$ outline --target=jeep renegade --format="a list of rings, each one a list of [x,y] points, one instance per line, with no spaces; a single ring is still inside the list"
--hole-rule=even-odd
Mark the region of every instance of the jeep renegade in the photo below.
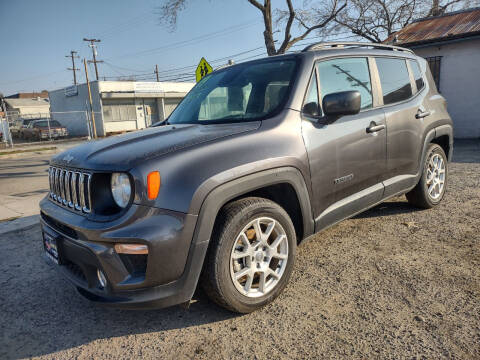
[[[438,93],[426,61],[407,49],[387,45],[356,43],[319,43],[308,47],[301,52],[246,62],[220,69],[206,76],[191,90],[166,121],[144,130],[86,143],[55,156],[49,167],[50,194],[40,202],[44,252],[85,297],[93,301],[128,308],[155,308],[190,302],[199,283],[214,302],[232,311],[246,313],[270,303],[285,288],[294,267],[296,247],[301,241],[326,228],[400,194],[405,194],[410,203],[420,208],[431,208],[442,200],[447,184],[448,164],[453,148],[453,129],[444,98]]]

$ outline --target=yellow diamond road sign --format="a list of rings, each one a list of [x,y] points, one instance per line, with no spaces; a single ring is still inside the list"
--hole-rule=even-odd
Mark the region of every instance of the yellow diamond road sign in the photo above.
[[[198,82],[205,76],[213,71],[213,69],[209,63],[202,57],[196,69],[196,81]]]

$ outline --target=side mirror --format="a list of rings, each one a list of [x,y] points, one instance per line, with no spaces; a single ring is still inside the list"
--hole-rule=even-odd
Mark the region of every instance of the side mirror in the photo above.
[[[320,110],[317,102],[311,102],[307,103],[303,106],[302,113],[308,116],[312,117],[316,117],[320,116]]]
[[[345,115],[353,115],[359,113],[361,106],[361,96],[360,92],[355,90],[356,91],[346,91],[328,94],[329,95],[324,96],[322,104],[323,106],[323,110],[326,116],[330,116],[337,117]]]

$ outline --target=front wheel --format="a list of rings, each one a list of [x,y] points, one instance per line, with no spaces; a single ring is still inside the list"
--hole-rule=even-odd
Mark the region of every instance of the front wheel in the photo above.
[[[249,313],[273,301],[281,292],[287,284],[294,266],[296,247],[296,240],[295,229],[289,216],[279,205],[267,199],[250,197],[227,204],[220,212],[218,217],[202,274],[201,284],[207,295],[216,303],[232,311],[242,313]]]
[[[446,155],[441,146],[434,144],[430,144],[429,148],[428,148],[422,175],[416,187],[406,194],[408,202],[418,207],[428,209],[440,203],[444,196],[447,184],[448,170],[448,164]]]

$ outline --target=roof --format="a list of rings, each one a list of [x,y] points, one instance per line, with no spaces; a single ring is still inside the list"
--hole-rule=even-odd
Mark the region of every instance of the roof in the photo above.
[[[48,99],[40,98],[39,100],[37,99],[22,99],[24,98],[19,99],[13,98],[14,99],[5,98],[4,100],[9,106],[13,108],[24,107],[33,107],[44,106],[48,106],[50,105]]]
[[[31,98],[29,99],[39,97],[44,98],[48,98],[48,92],[47,90],[43,90],[40,92],[22,93],[18,93],[8,96],[4,97],[7,98]]]
[[[429,43],[447,41],[455,39],[462,39],[480,35],[480,8],[474,8],[465,10],[448,13],[440,16],[418,19],[397,32],[389,36],[384,43],[394,43],[395,45],[408,46]]]

